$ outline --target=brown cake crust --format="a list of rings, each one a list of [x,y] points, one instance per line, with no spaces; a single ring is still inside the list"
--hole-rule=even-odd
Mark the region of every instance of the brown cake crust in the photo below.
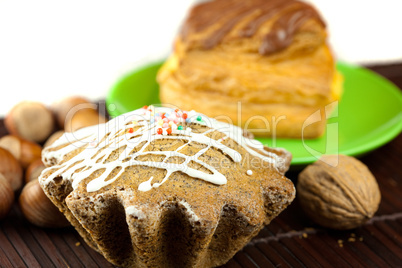
[[[241,162],[235,162],[227,155],[211,146],[199,159],[215,167],[227,178],[227,184],[217,185],[200,179],[194,178],[183,172],[175,172],[170,175],[168,180],[159,187],[148,191],[139,191],[139,185],[151,177],[153,183],[161,182],[166,173],[165,169],[136,165],[128,166],[116,180],[97,191],[88,192],[88,184],[103,173],[102,169],[96,171],[84,179],[73,189],[72,185],[73,179],[57,176],[49,180],[63,165],[88,150],[88,143],[60,157],[53,157],[58,152],[69,145],[59,141],[57,145],[44,150],[44,162],[50,167],[42,173],[40,180],[46,194],[63,212],[89,244],[113,264],[124,267],[215,267],[225,263],[293,200],[295,193],[293,183],[283,175],[289,167],[291,154],[282,149],[263,148],[260,152],[267,155],[272,152],[277,160],[271,164],[251,154],[231,138],[227,138],[224,144],[240,153],[242,157]],[[174,151],[186,142],[178,140],[158,139],[149,143],[144,152]],[[206,146],[193,141],[182,148],[182,153],[191,157]],[[103,162],[114,163],[123,152],[124,144],[120,144]],[[193,132],[202,133],[209,129],[206,125],[191,124]],[[155,154],[141,156],[141,161],[157,161],[162,156]],[[116,133],[117,137],[121,137],[133,126],[125,124],[123,130]],[[107,178],[113,178],[120,170],[115,168]],[[214,131],[209,135],[218,139],[223,135]],[[194,163],[188,165],[196,169],[208,171]],[[166,162],[181,163],[180,158],[173,158]],[[99,148],[96,155],[102,155],[103,149]],[[86,168],[77,170],[73,174],[83,172]],[[252,176],[246,173],[252,169]]]

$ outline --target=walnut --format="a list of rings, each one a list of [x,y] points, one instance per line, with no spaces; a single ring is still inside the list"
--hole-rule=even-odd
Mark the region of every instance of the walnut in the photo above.
[[[365,165],[355,158],[343,155],[327,155],[320,158],[320,160],[305,168],[299,175],[297,187],[297,193],[301,206],[311,219],[323,226],[336,229],[350,229],[355,228],[361,225],[374,215],[378,208],[381,198],[379,188],[375,178]]]

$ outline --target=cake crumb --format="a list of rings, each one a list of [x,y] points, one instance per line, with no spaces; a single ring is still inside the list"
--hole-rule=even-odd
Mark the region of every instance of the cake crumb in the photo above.
[[[353,237],[349,237],[351,238],[348,238],[348,242],[354,242],[357,240]]]
[[[361,237],[360,236],[359,241],[363,241],[363,237]]]
[[[77,247],[81,245],[81,244],[82,243],[78,242],[76,243],[75,244],[76,248]]]
[[[308,236],[308,234],[306,233],[304,233],[302,234],[303,238],[307,238]]]
[[[356,237],[355,233],[351,233],[351,237]]]
[[[339,247],[343,247],[343,240],[339,239],[338,242]]]

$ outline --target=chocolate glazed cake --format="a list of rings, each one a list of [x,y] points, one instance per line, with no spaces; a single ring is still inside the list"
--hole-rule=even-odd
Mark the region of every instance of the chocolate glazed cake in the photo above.
[[[301,1],[289,0],[216,0],[201,3],[192,9],[183,24],[182,29],[175,40],[173,52],[159,71],[157,77],[160,87],[160,98],[163,103],[176,105],[184,109],[194,109],[211,117],[216,117],[222,114],[228,115],[234,124],[246,128],[257,136],[270,136],[298,138],[315,138],[323,134],[326,124],[326,119],[306,123],[307,119],[316,112],[322,110],[330,113],[334,106],[329,105],[339,100],[342,89],[342,78],[335,68],[335,62],[327,40],[327,31],[322,18],[314,7]]]
[[[294,185],[283,174],[287,171],[291,158],[290,153],[282,149],[271,149],[252,139],[245,137],[241,128],[220,122],[193,111],[189,112],[168,108],[156,108],[151,106],[143,108],[115,118],[107,123],[65,134],[50,147],[43,151],[43,160],[47,167],[41,175],[39,181],[46,194],[64,214],[88,244],[115,265],[125,267],[214,267],[226,263],[236,252],[242,248],[267,224],[291,203],[295,195]]]

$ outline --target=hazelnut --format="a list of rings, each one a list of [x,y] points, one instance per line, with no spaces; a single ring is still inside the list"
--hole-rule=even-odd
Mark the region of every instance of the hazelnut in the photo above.
[[[361,225],[374,215],[378,208],[381,199],[379,187],[373,175],[365,165],[355,158],[343,155],[328,155],[320,158],[320,160],[308,166],[299,174],[297,186],[297,192],[298,198],[303,209],[309,217],[317,223],[323,226],[335,229],[350,229],[355,228]]]
[[[5,123],[6,127],[11,134],[21,137],[30,141],[37,142],[39,143],[44,141],[52,132],[54,129],[54,122],[53,115],[50,110],[40,103],[34,102],[25,101],[20,103],[13,107],[5,119]]]
[[[22,212],[28,221],[35,225],[40,227],[53,228],[64,227],[69,226],[69,223],[64,216],[59,210],[48,198],[43,191],[39,184],[38,180],[34,180],[26,184],[24,187],[19,198],[19,204]]]
[[[51,135],[46,141],[43,147],[45,148],[51,145],[52,144],[59,138],[64,134],[64,131],[60,130],[56,132]]]
[[[4,176],[4,175],[0,173],[0,220],[4,218],[7,215],[11,208],[13,204],[14,200],[14,193],[11,187],[11,186]]]
[[[78,105],[83,104],[87,104],[91,102],[87,99],[83,97],[76,96],[72,96],[72,97],[65,98],[53,104],[52,107],[53,112],[55,113],[57,122],[60,128],[64,129],[64,126],[67,115],[70,111],[73,108]]]
[[[79,110],[75,112],[69,113],[66,119],[65,126],[65,131],[68,132],[73,132],[79,129],[90,126],[99,124],[104,123],[107,121],[103,116],[99,115],[97,111],[93,108],[94,109],[90,109],[84,108],[86,109]]]
[[[13,135],[8,135],[0,138],[0,147],[1,147],[9,151],[19,161],[21,165],[24,169],[28,167],[31,163],[41,158],[41,154],[42,148],[41,146],[35,143]]]
[[[96,105],[91,103],[88,99],[82,97],[75,96],[63,99],[51,106],[57,118],[58,125],[62,128],[69,132],[72,132],[80,128],[97,124],[107,122],[106,118],[98,114],[96,107]]]
[[[46,168],[41,159],[37,159],[37,160],[31,163],[28,167],[25,173],[25,183],[27,183],[33,180],[36,180],[44,169]]]
[[[14,192],[15,191],[19,190],[21,188],[23,180],[22,181],[23,172],[19,162],[16,159],[10,152],[2,148],[0,148],[0,171],[11,186]]]

